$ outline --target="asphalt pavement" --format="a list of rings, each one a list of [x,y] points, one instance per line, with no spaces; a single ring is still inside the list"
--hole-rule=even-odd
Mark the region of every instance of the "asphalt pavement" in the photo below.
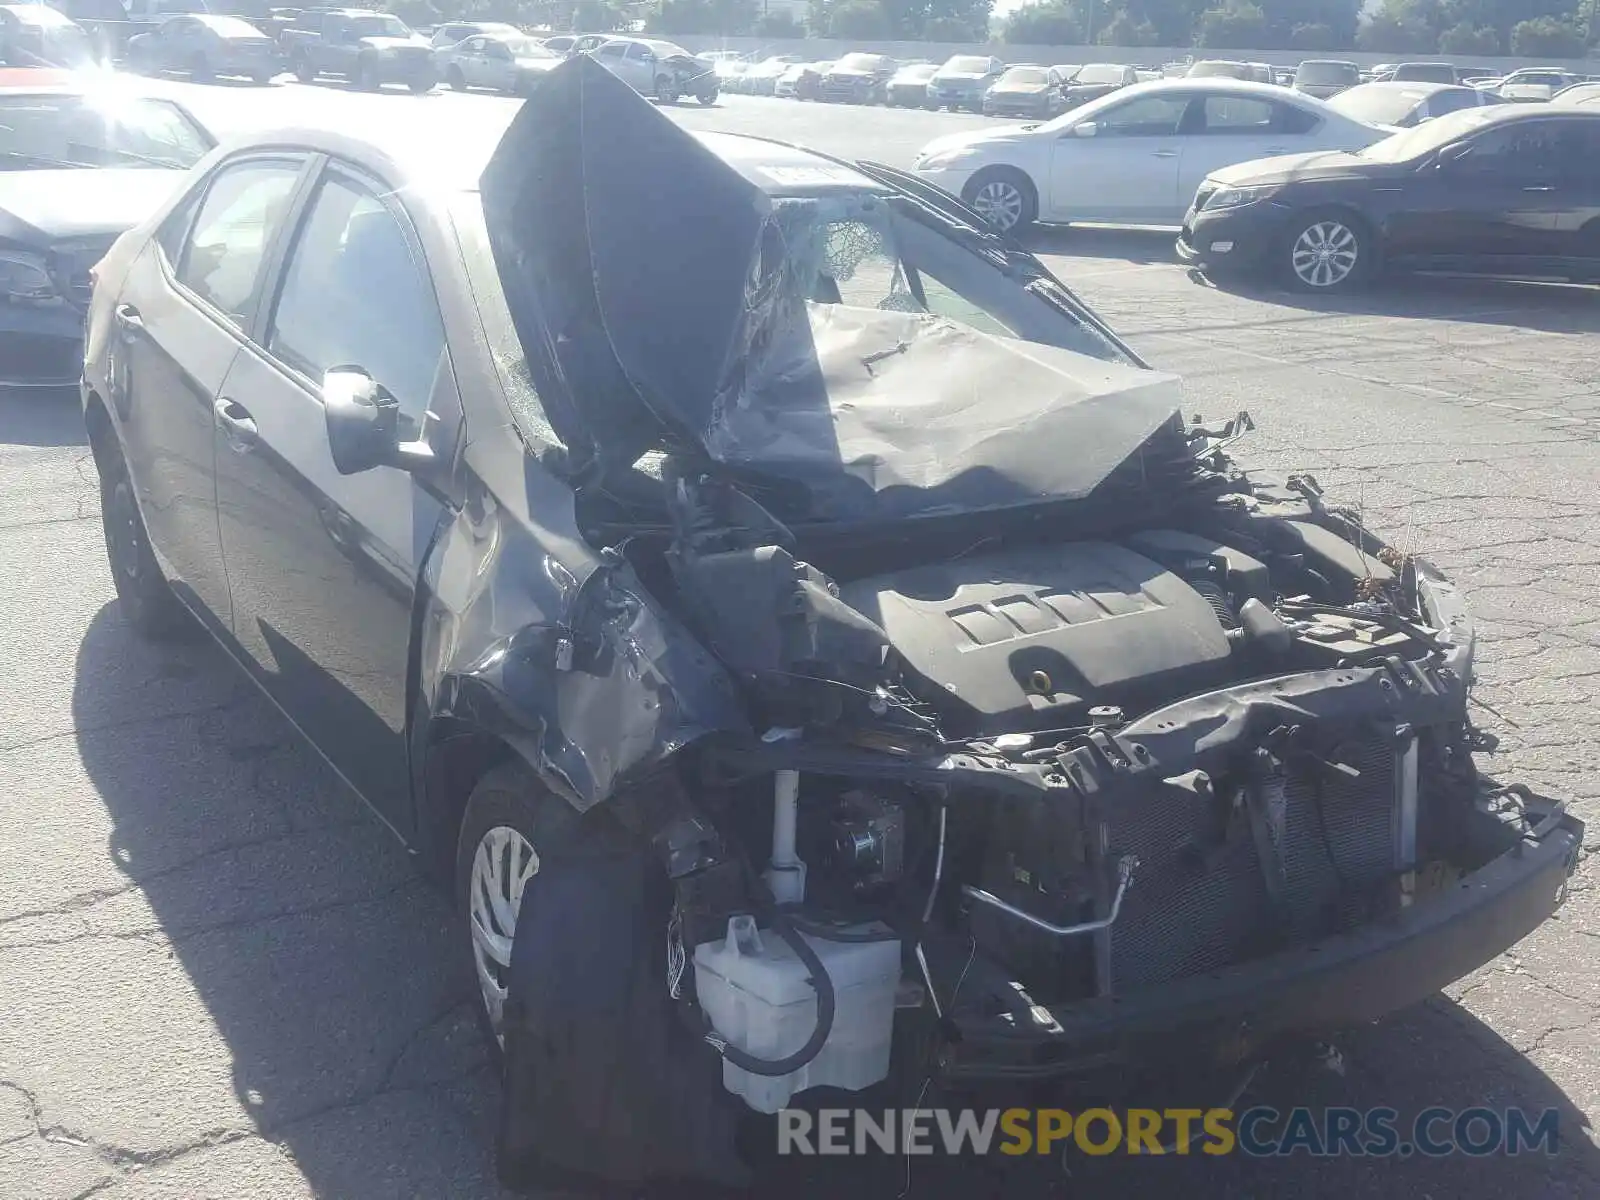
[[[115,604],[102,550],[93,467],[72,395],[0,393],[0,1103],[0,1198],[219,1199],[495,1197],[491,1149],[498,1098],[471,1020],[469,984],[455,972],[444,901],[416,878],[402,851],[211,646],[157,652],[134,640]],[[1600,293],[1581,288],[1418,279],[1340,301],[1217,291],[1172,262],[1169,236],[1073,228],[1033,236],[1045,258],[1154,364],[1185,376],[1188,408],[1214,418],[1248,408],[1259,426],[1237,449],[1245,461],[1273,471],[1308,471],[1402,547],[1427,553],[1471,593],[1481,637],[1478,723],[1500,740],[1488,769],[1571,799],[1580,816],[1600,821],[1600,608]],[[1116,1195],[1479,1198],[1600,1196],[1600,1164],[1589,1124],[1600,1108],[1600,890],[1587,852],[1561,916],[1492,965],[1416,1010],[1342,1038],[1331,1066],[1269,1068],[1238,1103],[1558,1110],[1561,1135],[1556,1155],[1342,1160],[1179,1157],[985,1163],[980,1176],[921,1164],[853,1194],[909,1197]],[[329,122],[353,131],[404,122],[420,139],[504,119],[512,102],[487,96],[359,94],[334,86],[197,86],[164,84],[218,129]],[[673,114],[687,125],[789,138],[835,153],[905,164],[923,140],[985,119],[733,97]]]

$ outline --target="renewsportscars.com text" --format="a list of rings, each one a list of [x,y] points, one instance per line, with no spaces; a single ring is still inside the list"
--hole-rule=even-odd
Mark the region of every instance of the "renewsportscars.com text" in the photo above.
[[[805,1155],[863,1155],[876,1153],[917,1155],[1056,1154],[1071,1148],[1088,1155],[1145,1154],[1347,1157],[1476,1156],[1533,1153],[1552,1155],[1560,1151],[1557,1110],[1428,1107],[1406,1120],[1393,1108],[1252,1108],[1246,1110],[1183,1108],[1155,1109],[889,1109],[782,1110],[778,1114],[778,1153]]]

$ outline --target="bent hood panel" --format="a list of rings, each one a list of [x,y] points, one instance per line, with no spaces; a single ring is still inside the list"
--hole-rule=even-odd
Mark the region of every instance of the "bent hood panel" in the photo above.
[[[803,484],[805,515],[818,520],[868,520],[1001,507],[1086,495],[1179,412],[1175,378],[1017,339],[990,335],[931,314],[815,302],[814,282],[839,222],[858,234],[886,213],[882,190],[840,167],[732,165],[586,56],[555,68],[514,120],[480,182],[492,252],[534,382],[553,430],[574,455],[574,468],[629,466],[658,444],[707,468],[717,463]],[[783,189],[811,195],[771,197],[756,180],[782,177]]]
[[[509,307],[553,430],[578,459],[601,458],[626,466],[663,438],[692,446],[707,424],[731,367],[744,316],[747,281],[769,206],[766,195],[590,57],[577,56],[552,69],[509,126],[480,182],[491,247]]]

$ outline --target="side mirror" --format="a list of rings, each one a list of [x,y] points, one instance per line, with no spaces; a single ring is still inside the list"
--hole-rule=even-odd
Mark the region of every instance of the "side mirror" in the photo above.
[[[1072,131],[1073,135],[1080,138],[1088,138],[1096,136],[1098,132],[1099,126],[1096,122],[1084,122],[1073,126]]]
[[[323,374],[322,391],[326,428],[333,462],[340,474],[351,475],[384,465],[413,470],[434,460],[427,436],[434,416],[428,414],[421,437],[415,442],[399,441],[399,402],[360,366],[336,366]]]
[[[1442,147],[1433,160],[1434,168],[1442,169],[1460,161],[1470,153],[1470,143],[1456,143]]]

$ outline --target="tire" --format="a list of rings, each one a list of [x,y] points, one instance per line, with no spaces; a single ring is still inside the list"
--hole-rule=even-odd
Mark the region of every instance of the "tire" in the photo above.
[[[353,76],[353,81],[358,89],[368,91],[381,91],[382,84],[377,63],[370,59],[360,59],[357,64]]]
[[[655,99],[660,103],[666,105],[676,105],[680,96],[676,82],[670,76],[662,75],[656,78],[654,90]]]
[[[452,65],[448,70],[446,76],[446,82],[451,89],[457,91],[466,91],[468,86],[462,72],[458,66]]]
[[[259,86],[266,86],[270,84],[275,77],[274,73],[263,69],[253,73],[251,77],[254,83]]]
[[[427,94],[437,85],[437,80],[432,77],[426,76],[410,79],[407,84],[409,91],[415,95]]]
[[[714,90],[698,92],[696,97],[701,106],[708,107],[716,103],[719,97],[718,91]]]
[[[533,856],[522,885],[548,866],[634,855],[640,872],[647,866],[641,850],[633,848],[609,814],[603,811],[580,815],[566,802],[551,794],[521,762],[512,762],[490,770],[473,788],[463,811],[456,850],[453,889],[458,946],[480,1000],[474,1007],[491,1056],[500,1059],[503,1009],[495,1009],[505,996],[495,997],[490,983],[503,976],[510,963],[495,962],[480,946],[473,930],[477,922],[490,922],[489,931],[514,943],[516,915],[520,913],[521,886],[501,898],[511,900],[512,928],[502,928],[494,908],[473,895],[475,886],[496,879],[490,860],[480,863],[480,854],[496,842],[490,835],[502,829],[518,836]],[[515,844],[513,839],[502,833],[499,845]]]
[[[298,81],[304,84],[310,84],[316,80],[317,72],[307,56],[297,55],[292,62],[292,69]]]
[[[215,72],[206,54],[202,53],[196,55],[190,66],[190,73],[191,81],[196,83],[212,81],[215,77]]]
[[[1037,192],[1031,180],[1018,169],[1006,167],[992,167],[979,171],[968,183],[962,193],[963,200],[1003,232],[1015,234],[1026,228],[1037,218],[1038,208]]]
[[[1291,290],[1315,294],[1333,294],[1355,290],[1371,279],[1377,262],[1377,246],[1368,226],[1355,214],[1339,209],[1322,209],[1309,212],[1290,222],[1277,251],[1279,276]]]
[[[110,570],[122,613],[137,635],[152,641],[174,641],[194,633],[194,621],[177,599],[154,557],[126,467],[118,450],[108,450],[100,480],[102,522]]]

